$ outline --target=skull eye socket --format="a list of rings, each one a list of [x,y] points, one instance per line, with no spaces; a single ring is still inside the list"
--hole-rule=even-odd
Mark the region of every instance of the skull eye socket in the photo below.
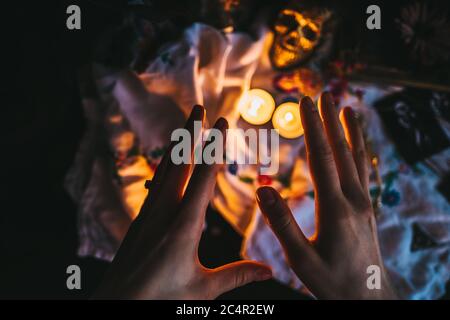
[[[298,33],[296,32],[290,32],[284,40],[285,45],[286,45],[290,46],[295,47],[298,45],[300,38]]]
[[[295,29],[298,27],[298,23],[293,15],[287,14],[285,13],[280,15],[275,25],[275,31],[279,33],[284,34],[291,30]]]
[[[302,33],[305,38],[311,41],[316,41],[318,37],[318,35],[309,25],[305,25],[307,26],[302,27]]]

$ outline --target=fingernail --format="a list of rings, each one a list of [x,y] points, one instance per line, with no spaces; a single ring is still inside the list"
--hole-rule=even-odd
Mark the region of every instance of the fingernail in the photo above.
[[[353,110],[354,109],[350,107],[347,107],[346,106],[345,111],[350,119],[356,119],[356,121],[359,117],[359,114]]]
[[[204,116],[204,109],[203,107],[199,105],[195,105],[192,110],[190,115],[188,121],[193,120],[202,120]]]
[[[307,110],[310,112],[316,112],[317,110],[313,102],[309,96],[306,96],[301,99],[300,106],[301,109]]]
[[[216,122],[214,126],[214,128],[218,129],[222,131],[228,128],[228,123],[226,119],[222,117],[220,118],[216,121]]]
[[[344,108],[344,114],[345,112],[347,116],[354,117],[354,110],[349,106],[348,106]]]
[[[269,269],[260,269],[255,272],[256,277],[257,282],[258,281],[262,281],[267,280],[272,278],[272,271]]]
[[[322,99],[324,103],[329,104],[334,106],[334,100],[333,96],[328,92],[326,91],[322,93],[321,98]]]
[[[276,200],[276,198],[273,192],[272,188],[268,187],[262,187],[257,190],[257,195],[258,201],[265,205],[266,205],[270,206],[274,204]]]

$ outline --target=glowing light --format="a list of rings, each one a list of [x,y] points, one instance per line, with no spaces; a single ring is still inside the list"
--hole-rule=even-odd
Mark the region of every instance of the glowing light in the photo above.
[[[287,122],[289,122],[293,120],[294,118],[293,114],[291,112],[287,112],[284,117]]]
[[[299,137],[303,134],[303,128],[301,122],[299,107],[298,103],[290,102],[286,102],[277,107],[273,115],[272,122],[274,127],[281,136],[285,138],[291,139]]]
[[[252,89],[243,94],[241,98],[238,103],[238,109],[242,118],[246,121],[251,124],[257,125],[261,125],[268,122],[271,118],[275,107],[275,102],[272,96],[267,91],[260,89]]]

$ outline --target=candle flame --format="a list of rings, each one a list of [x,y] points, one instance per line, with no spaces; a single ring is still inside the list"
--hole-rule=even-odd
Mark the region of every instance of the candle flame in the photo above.
[[[249,109],[248,112],[249,115],[256,117],[258,113],[258,111],[261,107],[264,102],[263,99],[259,98],[260,97],[255,97],[252,101]]]
[[[294,118],[293,114],[291,112],[287,112],[284,117],[284,118],[287,122],[291,122]]]

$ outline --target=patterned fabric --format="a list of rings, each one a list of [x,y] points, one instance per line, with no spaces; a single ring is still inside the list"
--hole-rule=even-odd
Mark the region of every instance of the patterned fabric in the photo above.
[[[220,116],[226,117],[232,127],[246,128],[250,125],[240,120],[236,108],[236,102],[242,91],[252,88],[262,88],[271,93],[278,104],[286,99],[299,98],[299,92],[307,92],[314,97],[323,89],[322,81],[312,69],[281,73],[271,69],[268,55],[272,34],[262,31],[256,40],[245,34],[223,34],[213,28],[196,23],[185,32],[183,39],[165,48],[140,77],[148,92],[160,99],[151,101],[151,107],[136,106],[132,111],[119,104],[117,115],[125,118],[129,124],[125,131],[136,136],[140,153],[118,170],[122,184],[112,184],[112,176],[91,174],[78,163],[75,168],[89,176],[90,186],[76,192],[80,207],[80,254],[112,259],[120,237],[113,237],[121,228],[116,224],[129,225],[118,217],[125,216],[130,220],[145,196],[144,180],[152,177],[153,168],[146,159],[149,151],[167,144],[162,138],[145,141],[146,136],[156,134],[165,127],[156,125],[174,116],[170,105],[174,103],[184,116],[188,114],[193,104],[199,103],[207,107],[207,123],[212,123]],[[375,100],[399,89],[395,88],[382,89],[370,86],[359,86],[340,80],[327,85],[329,89],[340,96],[340,105],[352,105],[362,114],[365,124],[365,131],[375,154],[379,156],[379,169],[382,180],[382,205],[378,219],[379,236],[386,265],[401,296],[410,299],[432,299],[444,293],[444,285],[450,275],[450,206],[434,188],[438,178],[426,167],[420,164],[410,168],[400,158],[384,132],[379,117],[371,106]],[[255,166],[232,164],[218,175],[217,187],[212,204],[244,238],[242,255],[272,265],[276,279],[304,291],[301,283],[288,267],[279,244],[263,220],[255,202],[255,190],[261,185],[269,184],[280,191],[288,200],[298,222],[307,236],[314,234],[314,204],[311,181],[306,163],[303,137],[290,140],[280,138],[280,171],[276,177],[259,176]],[[102,197],[102,191],[116,190],[116,199]],[[159,120],[145,120],[144,116],[160,112]],[[75,186],[81,174],[72,175],[68,185]],[[83,154],[93,152],[85,149],[80,150],[80,158],[87,158]],[[370,188],[375,195],[379,185],[373,183]],[[105,163],[97,160],[92,166],[102,167]],[[115,131],[111,130],[106,134],[111,140]],[[124,210],[117,210],[116,203],[121,203]],[[113,104],[112,99],[108,105],[110,109]],[[116,151],[123,143],[115,146]]]

